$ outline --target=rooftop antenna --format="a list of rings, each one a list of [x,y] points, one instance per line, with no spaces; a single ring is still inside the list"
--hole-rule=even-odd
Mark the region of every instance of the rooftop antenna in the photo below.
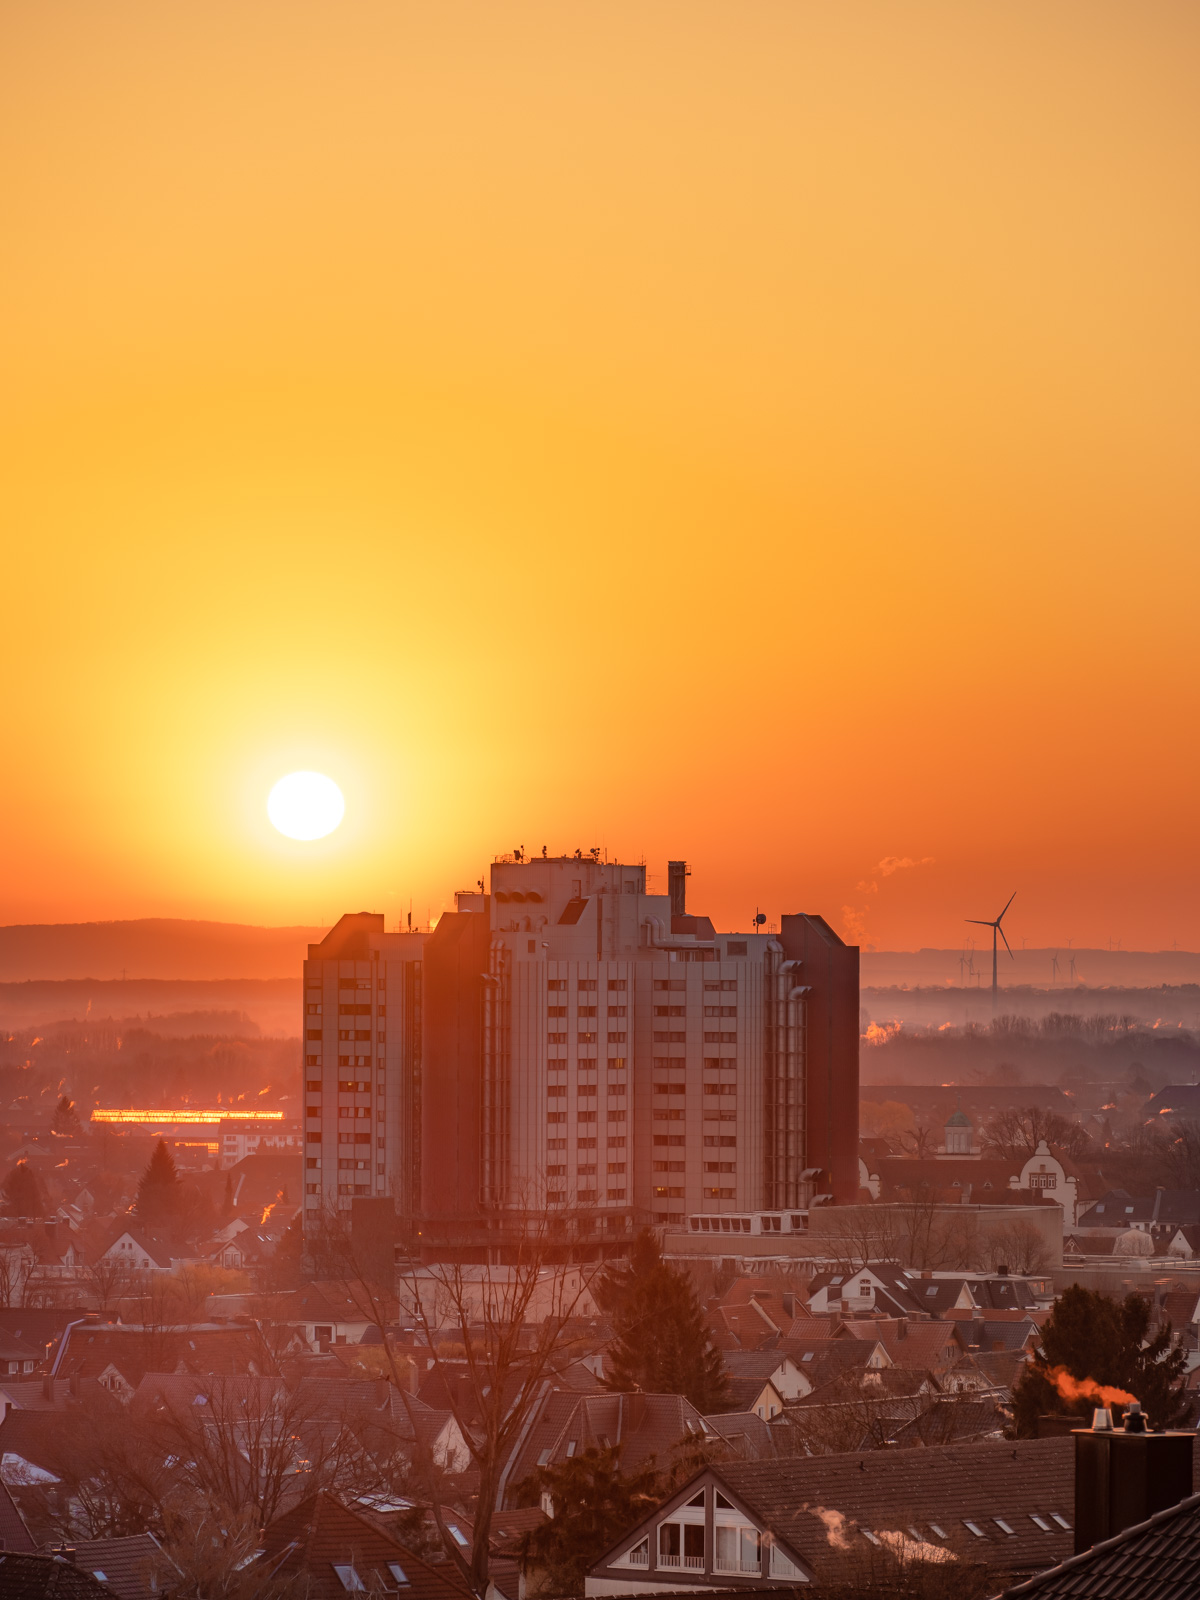
[[[997,961],[998,947],[997,936],[1004,941],[1011,959],[1016,960],[1001,925],[1003,918],[1015,897],[1015,890],[996,920],[980,919],[965,919],[971,924],[991,927],[993,934],[992,988],[993,1013],[996,1009],[998,1000],[998,968]]]

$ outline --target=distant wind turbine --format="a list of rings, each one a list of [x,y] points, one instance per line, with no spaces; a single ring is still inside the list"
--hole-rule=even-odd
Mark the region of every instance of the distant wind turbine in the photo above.
[[[1060,965],[1057,950],[1052,957],[1052,986],[1057,982],[1060,972]]]
[[[997,936],[1003,940],[1011,958],[1016,961],[1002,926],[1002,920],[1015,897],[1015,891],[997,918],[993,920],[981,919],[963,919],[974,925],[986,926],[992,928],[993,936],[992,989],[993,1011],[996,1009],[998,997],[998,970],[997,959],[998,951]]]

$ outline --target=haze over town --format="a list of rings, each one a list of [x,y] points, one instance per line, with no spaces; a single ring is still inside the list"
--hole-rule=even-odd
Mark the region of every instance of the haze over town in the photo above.
[[[1184,1600],[1200,1590],[1200,854],[1196,847],[1196,417],[1200,12],[1184,4],[657,0],[569,8],[539,0],[15,4],[0,15],[0,141],[8,248],[1,254],[4,776],[0,786],[0,1595],[61,1600],[579,1600],[774,1591],[790,1600]]]

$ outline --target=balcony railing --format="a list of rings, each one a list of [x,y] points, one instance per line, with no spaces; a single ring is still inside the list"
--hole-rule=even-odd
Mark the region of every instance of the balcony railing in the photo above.
[[[703,1556],[684,1556],[660,1552],[657,1563],[659,1568],[683,1568],[689,1570],[704,1572],[705,1568],[705,1561]],[[640,1558],[641,1562],[646,1559]],[[739,1570],[735,1568],[729,1570]]]
[[[760,1574],[761,1569],[761,1561],[757,1559],[722,1558],[718,1556],[714,1562],[714,1571],[728,1573]]]
[[[649,1552],[645,1549],[636,1549],[629,1552],[627,1558],[629,1564],[649,1567]]]

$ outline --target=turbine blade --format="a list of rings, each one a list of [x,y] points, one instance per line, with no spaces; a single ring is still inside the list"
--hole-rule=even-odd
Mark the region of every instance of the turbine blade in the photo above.
[[[991,927],[995,925],[990,921],[982,919],[965,919],[969,924],[987,926]]]
[[[1015,957],[1004,932],[1001,926],[997,922],[996,928],[1004,942],[1010,956],[1015,962]]]
[[[996,920],[997,924],[1001,921],[1015,897],[1016,890],[1014,891],[999,916]]]

